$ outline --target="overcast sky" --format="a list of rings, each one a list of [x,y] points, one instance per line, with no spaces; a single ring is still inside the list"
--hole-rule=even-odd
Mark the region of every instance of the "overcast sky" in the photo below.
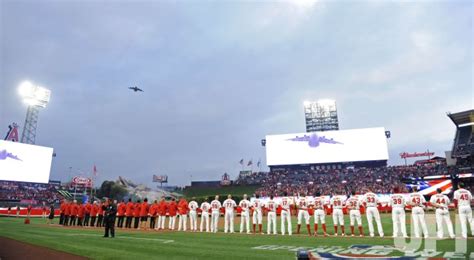
[[[265,161],[265,151],[259,141],[267,134],[305,132],[303,101],[324,98],[337,99],[341,129],[383,126],[393,133],[389,142],[390,164],[401,164],[398,153],[430,150],[441,156],[451,148],[455,129],[445,112],[456,112],[473,108],[473,5],[471,1],[317,1],[139,1],[26,1],[0,0],[0,132],[3,138],[12,122],[23,124],[26,110],[17,93],[18,86],[25,78],[52,89],[51,103],[40,112],[36,143],[54,148],[57,156],[53,161],[51,179],[67,180],[70,166],[73,173],[90,173],[95,162],[99,172],[98,181],[124,176],[135,181],[150,184],[152,174],[168,174],[170,184],[187,185],[191,180],[217,180],[225,171],[235,178],[241,168],[238,163],[241,158]],[[144,89],[145,93],[133,93],[126,88],[136,85]]]

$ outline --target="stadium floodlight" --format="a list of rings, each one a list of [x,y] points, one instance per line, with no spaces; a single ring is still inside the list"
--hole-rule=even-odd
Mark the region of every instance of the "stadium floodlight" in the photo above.
[[[51,91],[43,87],[35,85],[28,81],[24,81],[26,82],[21,83],[18,90],[21,97],[23,98],[23,102],[28,105],[28,108],[24,126],[21,141],[23,143],[35,144],[36,131],[39,111],[40,108],[45,108],[50,101]]]
[[[45,108],[48,103],[50,99],[51,91],[43,87],[34,85],[30,82],[29,81],[25,81],[20,85],[19,89],[19,93],[23,99],[24,102],[30,106],[37,106],[43,108]]]

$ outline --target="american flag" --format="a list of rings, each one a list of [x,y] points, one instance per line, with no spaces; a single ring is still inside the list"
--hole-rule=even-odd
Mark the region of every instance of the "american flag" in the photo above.
[[[248,162],[247,166],[251,166],[253,164],[252,160],[248,160],[250,161]]]
[[[241,159],[239,162],[239,164],[243,165],[244,163],[244,159]]]

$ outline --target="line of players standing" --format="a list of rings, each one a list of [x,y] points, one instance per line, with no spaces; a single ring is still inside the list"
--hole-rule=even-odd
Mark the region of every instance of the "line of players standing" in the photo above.
[[[262,234],[262,224],[263,212],[267,211],[267,234],[277,234],[277,209],[281,207],[281,234],[285,235],[287,227],[288,234],[292,235],[292,226],[291,222],[292,208],[296,208],[297,216],[297,233],[299,234],[303,220],[306,225],[308,234],[311,235],[309,208],[313,208],[314,224],[314,235],[316,235],[320,223],[324,236],[328,235],[325,222],[326,212],[325,207],[331,207],[334,226],[334,235],[338,236],[338,227],[340,227],[342,237],[346,235],[344,223],[343,207],[347,207],[349,212],[351,235],[355,236],[355,225],[357,221],[359,236],[363,236],[362,221],[360,208],[364,206],[368,223],[370,237],[375,236],[374,223],[376,223],[379,235],[384,236],[379,212],[377,207],[380,203],[375,193],[368,191],[364,196],[356,196],[354,192],[348,199],[341,195],[335,195],[328,201],[318,193],[312,198],[304,196],[299,196],[294,200],[285,194],[277,204],[272,195],[264,204],[257,196],[251,203],[245,195],[238,205],[241,209],[240,233],[250,233],[250,213],[252,213],[253,234],[258,226],[258,232]],[[117,221],[116,226],[120,228],[132,228],[132,221],[135,229],[175,230],[176,218],[178,218],[178,231],[186,231],[188,214],[190,219],[190,231],[198,231],[198,207],[201,211],[201,219],[199,227],[199,231],[217,232],[221,208],[224,207],[224,232],[234,233],[234,215],[237,205],[230,195],[222,204],[217,196],[210,203],[206,200],[199,206],[194,199],[188,203],[184,198],[177,202],[173,198],[169,203],[163,199],[149,204],[146,198],[143,202],[123,201],[117,204]],[[423,196],[415,190],[407,198],[401,194],[392,194],[389,203],[392,208],[393,237],[401,236],[407,238],[405,210],[405,206],[411,206],[415,237],[420,237],[420,232],[426,239],[429,235],[424,216],[424,210],[427,204]],[[99,202],[80,204],[74,201],[70,203],[64,202],[61,206],[60,224],[67,225],[75,225],[84,226],[103,226],[104,207]],[[457,208],[460,220],[462,237],[467,238],[467,227],[469,222],[473,236],[474,230],[471,205],[472,195],[468,190],[461,188],[454,192],[454,202]],[[446,224],[450,238],[455,238],[448,208],[450,202],[449,198],[438,190],[438,194],[433,195],[430,200],[430,204],[436,208],[437,236],[443,238],[443,222]],[[164,222],[169,218],[167,228]]]

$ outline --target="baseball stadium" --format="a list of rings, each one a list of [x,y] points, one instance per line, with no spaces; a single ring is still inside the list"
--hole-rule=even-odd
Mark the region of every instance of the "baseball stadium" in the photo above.
[[[472,215],[474,183],[474,120],[472,76],[472,2],[398,2],[349,1],[343,3],[320,0],[256,1],[148,1],[140,2],[118,1],[58,1],[0,1],[0,55],[0,127],[5,127],[0,146],[0,259],[443,259],[474,259],[474,220]]]

